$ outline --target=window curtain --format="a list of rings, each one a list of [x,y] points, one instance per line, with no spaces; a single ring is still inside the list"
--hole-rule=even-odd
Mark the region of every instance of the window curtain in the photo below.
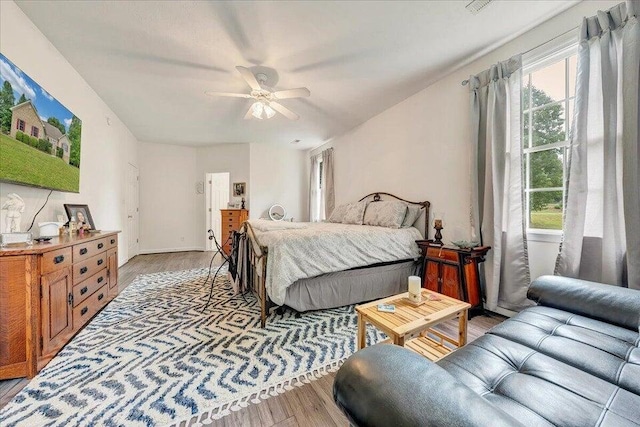
[[[605,12],[599,11],[597,15],[583,20],[580,33],[575,109],[570,142],[563,243],[556,266],[556,274],[640,289],[640,238],[639,119],[640,28],[638,22],[640,1],[636,0],[620,4]]]
[[[321,154],[311,157],[309,196],[309,204],[310,222],[317,222],[322,220],[322,214],[323,208],[321,208],[320,179],[320,163],[322,158]]]
[[[322,152],[322,194],[324,213],[324,219],[329,218],[335,207],[334,173],[333,148],[330,148]]]
[[[472,147],[471,203],[472,207],[472,238],[492,247],[484,264],[485,307],[491,311],[498,307],[518,311],[531,303],[525,297],[530,282],[526,235],[523,183],[521,129],[521,95],[522,61],[519,55],[506,61],[496,64],[489,69],[469,79],[472,117],[471,123]]]

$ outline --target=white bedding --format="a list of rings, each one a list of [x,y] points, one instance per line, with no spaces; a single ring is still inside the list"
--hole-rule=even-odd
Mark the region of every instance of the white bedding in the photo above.
[[[415,241],[422,238],[421,233],[414,227],[395,229],[373,226],[330,223],[288,223],[293,226],[284,225],[270,227],[252,220],[250,222],[260,243],[268,248],[266,287],[270,299],[276,304],[284,305],[287,288],[300,279],[315,277],[323,274],[372,265],[377,263],[413,259],[419,257],[419,250]]]

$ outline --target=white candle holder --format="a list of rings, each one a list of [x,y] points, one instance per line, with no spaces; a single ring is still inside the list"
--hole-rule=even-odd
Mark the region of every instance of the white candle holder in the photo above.
[[[419,304],[422,302],[422,293],[421,278],[418,276],[409,276],[408,281],[408,285],[409,299],[412,303]]]

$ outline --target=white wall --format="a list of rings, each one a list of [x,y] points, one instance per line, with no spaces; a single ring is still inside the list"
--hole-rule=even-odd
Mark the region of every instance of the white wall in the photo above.
[[[245,208],[251,209],[249,193],[250,189],[250,149],[249,144],[243,143],[236,144],[218,144],[211,146],[196,148],[196,169],[198,181],[204,181],[206,173],[213,173],[228,172],[230,175],[230,183],[229,200],[232,202],[240,202],[241,198],[233,198],[232,186],[234,182],[244,182],[247,184],[245,200]],[[201,194],[197,196],[197,227],[196,234],[201,247],[205,247],[207,238],[206,211],[207,207],[205,194]]]
[[[590,1],[581,3],[539,26],[489,54],[458,70],[345,134],[312,151],[313,154],[329,146],[334,146],[336,194],[336,204],[353,201],[371,192],[386,191],[411,200],[431,200],[433,210],[446,212],[446,222],[443,234],[446,241],[470,237],[470,177],[470,132],[469,128],[470,116],[468,86],[461,86],[461,81],[487,68],[492,64],[533,48],[579,25],[583,17],[611,7],[620,1]],[[532,277],[552,273],[559,244],[548,242],[532,242],[529,252]]]
[[[292,218],[296,221],[308,221],[309,217],[308,208],[308,191],[309,177],[307,152],[299,150],[261,143],[251,143],[250,148],[250,177],[251,184],[249,193],[251,202],[250,218],[267,217],[269,208],[275,204],[280,204],[287,210],[287,218]]]
[[[140,207],[140,253],[170,252],[202,249],[202,244],[198,241],[196,233],[196,223],[198,216],[198,208],[195,185],[198,179],[196,168],[196,148],[175,145],[148,143],[140,142],[139,147]]]
[[[247,182],[246,206],[250,211],[251,218],[258,218],[264,215],[272,204],[279,203],[286,207],[289,216],[293,216],[298,221],[308,219],[307,197],[308,177],[306,152],[264,144],[219,144],[203,147],[197,147],[141,142],[139,146],[140,202],[140,253],[151,253],[196,250],[204,250],[206,246],[206,199],[204,194],[197,194],[195,187],[197,182],[204,181],[206,173],[230,172],[230,182]]]
[[[37,222],[56,220],[57,214],[64,214],[63,203],[84,203],[89,205],[96,227],[105,230],[123,230],[119,237],[119,263],[123,264],[128,258],[125,201],[127,162],[137,165],[137,152],[136,139],[126,127],[78,73],[12,1],[1,1],[0,6],[0,51],[9,59],[82,120],[82,134],[80,188],[79,194],[53,192],[46,207],[39,215],[34,226],[37,232]],[[49,191],[4,183],[0,183],[0,205],[9,193],[16,192],[25,200],[26,208],[22,218],[22,229],[28,228],[34,214],[44,202]],[[107,116],[111,121],[111,125],[107,125]],[[1,219],[4,224],[4,212]]]

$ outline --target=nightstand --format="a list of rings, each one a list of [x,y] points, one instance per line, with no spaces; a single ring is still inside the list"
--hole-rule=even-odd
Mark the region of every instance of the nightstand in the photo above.
[[[483,313],[483,299],[478,268],[479,264],[484,261],[487,253],[491,248],[486,246],[469,249],[461,249],[457,247],[437,245],[428,240],[418,240],[417,243],[421,250],[423,260],[422,279],[424,288],[431,290],[468,303],[472,306],[469,311],[470,317]]]

